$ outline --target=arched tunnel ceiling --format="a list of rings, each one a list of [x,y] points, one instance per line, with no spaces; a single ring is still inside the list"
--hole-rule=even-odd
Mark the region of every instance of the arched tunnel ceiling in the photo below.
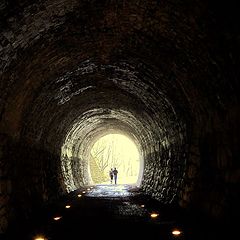
[[[105,75],[95,69],[103,67],[111,72],[114,68],[118,69],[119,59],[122,61],[121,65],[134,63],[133,68],[137,68],[137,75],[146,74],[147,80],[152,79],[150,85],[157,85],[157,90],[166,94],[168,99],[182,105],[180,112],[186,108],[185,101],[193,108],[200,111],[216,100],[220,106],[225,100],[220,98],[220,87],[227,87],[226,91],[232,91],[233,86],[226,86],[215,77],[219,69],[218,63],[209,53],[209,48],[203,40],[208,37],[197,23],[198,15],[193,17],[186,7],[180,7],[176,1],[177,11],[171,11],[170,5],[153,2],[142,4],[138,3],[134,4],[130,2],[98,4],[90,1],[45,1],[33,4],[27,7],[25,2],[20,1],[16,8],[18,12],[17,16],[10,14],[6,19],[7,24],[3,27],[1,56],[2,62],[3,79],[6,98],[9,91],[18,93],[7,99],[11,110],[11,114],[15,116],[12,125],[15,135],[19,130],[16,122],[21,121],[24,114],[24,107],[28,110],[28,102],[32,102],[45,85],[51,86],[49,92],[53,89],[63,88],[62,92],[71,89],[69,93],[73,95],[85,87],[90,90],[89,80],[97,81],[100,85],[104,83],[101,78]],[[95,61],[81,71],[94,71],[101,76],[88,74],[89,78],[85,84],[81,78],[81,83],[72,83],[70,78],[76,73],[78,66],[92,59]],[[201,106],[198,101],[202,97],[206,97],[206,106]],[[143,66],[141,62],[156,68],[158,73],[153,69]],[[21,112],[18,105],[14,113],[14,102],[21,104]],[[64,101],[70,97],[67,92],[61,99]],[[218,90],[213,81],[218,81]],[[142,81],[146,77],[139,77]],[[207,85],[209,93],[205,91]],[[190,32],[186,38],[186,32]],[[10,5],[6,3],[6,8]]]
[[[81,152],[84,147],[92,144],[94,140],[109,130],[120,131],[132,137],[139,145],[144,161],[143,189],[153,196],[166,202],[171,202],[177,197],[185,203],[191,200],[191,192],[195,186],[192,182],[198,175],[200,168],[200,153],[199,142],[204,141],[214,132],[224,135],[221,130],[227,126],[226,132],[231,132],[230,127],[237,116],[234,111],[237,107],[239,86],[236,68],[236,54],[229,44],[233,42],[234,29],[229,29],[227,24],[217,20],[218,15],[212,12],[213,6],[203,1],[186,1],[186,5],[179,1],[129,1],[57,0],[31,1],[17,0],[13,2],[6,0],[0,4],[0,68],[1,78],[0,89],[1,93],[0,106],[0,131],[15,142],[21,142],[27,149],[22,160],[30,168],[37,168],[36,161],[41,167],[37,177],[31,175],[26,179],[13,184],[13,192],[19,185],[26,186],[28,180],[41,179],[43,183],[37,190],[30,188],[30,192],[38,191],[42,198],[47,198],[54,192],[52,182],[47,180],[46,174],[55,180],[59,188],[65,191],[60,167],[61,149],[72,131],[79,130],[71,140],[76,149]],[[50,153],[48,159],[43,161],[44,155],[28,154],[37,151]],[[84,182],[76,177],[74,185],[70,190],[78,187]],[[79,171],[71,167],[72,175],[79,176]],[[21,179],[20,169],[16,174],[15,179]]]
[[[148,4],[136,12],[136,6],[126,2],[120,6],[113,4],[91,4],[91,2],[68,1],[56,2],[47,1],[37,4],[33,4],[30,8],[33,13],[29,15],[25,14],[26,8],[19,12],[19,17],[7,19],[9,29],[4,29],[3,34],[5,42],[14,42],[5,46],[0,53],[10,56],[4,62],[4,68],[3,79],[12,79],[6,82],[6,100],[9,107],[3,113],[2,129],[12,135],[38,148],[43,148],[53,153],[61,155],[61,149],[68,133],[76,123],[81,125],[81,130],[75,137],[75,143],[80,136],[84,139],[93,139],[98,137],[114,125],[115,131],[122,131],[132,136],[139,142],[143,157],[148,161],[166,161],[165,168],[166,172],[170,171],[174,165],[178,165],[173,172],[179,172],[176,182],[181,182],[186,159],[182,154],[186,152],[187,124],[190,130],[190,118],[188,114],[190,106],[186,91],[182,85],[182,76],[177,76],[178,61],[186,65],[190,58],[194,58],[191,48],[191,40],[173,41],[177,32],[188,26],[180,26],[173,32],[166,31],[167,26],[173,24],[165,17],[169,9],[152,6],[153,14],[149,14]],[[161,147],[166,150],[167,157],[160,159],[159,154]],[[90,140],[86,141],[80,148],[91,144]],[[89,115],[84,121],[84,118],[90,112],[97,117],[93,118]],[[167,198],[172,199],[176,191],[172,192]],[[146,175],[154,169],[152,165],[146,172]],[[167,173],[161,177],[169,182]],[[74,181],[79,182],[73,189],[84,183],[80,181]],[[172,16],[171,21],[176,21],[177,16]],[[188,50],[178,44],[188,45]],[[73,146],[80,146],[80,141]],[[72,170],[77,177],[77,170]],[[153,54],[157,48],[158,54]]]

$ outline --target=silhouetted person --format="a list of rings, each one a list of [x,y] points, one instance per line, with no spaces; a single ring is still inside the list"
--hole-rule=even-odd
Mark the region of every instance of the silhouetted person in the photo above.
[[[112,185],[113,177],[114,173],[113,175],[113,169],[111,167],[111,171],[110,169],[109,174],[111,183]]]
[[[114,180],[115,184],[117,184],[117,176],[118,172],[116,168],[114,168],[113,172]]]

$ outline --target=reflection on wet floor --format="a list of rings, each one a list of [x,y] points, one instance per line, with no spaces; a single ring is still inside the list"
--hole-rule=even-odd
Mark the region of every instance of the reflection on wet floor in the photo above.
[[[106,197],[110,198],[117,197],[128,197],[134,194],[134,193],[131,192],[131,189],[136,189],[136,187],[130,185],[126,185],[118,184],[116,185],[99,185],[94,188],[89,192],[85,195],[91,197],[99,197],[97,198]]]

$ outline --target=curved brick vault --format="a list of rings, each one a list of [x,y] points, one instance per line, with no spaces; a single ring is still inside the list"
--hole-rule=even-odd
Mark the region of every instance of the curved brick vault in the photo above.
[[[32,208],[36,207],[49,200],[57,198],[69,190],[67,186],[71,182],[70,191],[87,183],[78,153],[83,152],[98,138],[107,132],[115,131],[128,135],[137,143],[144,161],[143,175],[141,185],[142,189],[163,203],[176,203],[187,209],[197,209],[212,217],[227,217],[234,213],[237,201],[239,178],[239,158],[237,150],[239,146],[239,96],[239,68],[237,14],[233,11],[234,7],[222,8],[206,1],[143,1],[45,0],[41,1],[5,0],[0,3],[0,140],[0,233],[5,231],[9,223],[21,216],[27,217]],[[71,150],[76,158],[63,162],[66,166],[70,164],[70,174],[66,174],[61,166],[61,148],[67,140],[72,141]]]

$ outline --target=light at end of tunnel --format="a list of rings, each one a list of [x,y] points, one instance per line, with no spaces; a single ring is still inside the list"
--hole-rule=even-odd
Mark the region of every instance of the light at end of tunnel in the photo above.
[[[65,208],[68,209],[71,207],[70,205],[66,205]]]
[[[39,236],[41,235],[37,236],[33,239],[36,240],[47,240],[47,238],[43,236]]]
[[[76,195],[80,198],[82,195],[80,194]]]
[[[128,137],[124,135],[116,133],[107,134],[96,141],[92,147],[90,152],[93,159],[95,159],[95,163],[100,169],[103,163],[103,158],[104,160],[104,164],[106,167],[102,173],[98,172],[94,166],[90,164],[90,172],[94,185],[99,184],[106,184],[105,176],[108,176],[112,166],[114,168],[116,164],[118,165],[117,169],[121,176],[119,179],[118,183],[123,184],[136,184],[138,181],[140,166],[140,157],[137,145]]]
[[[53,218],[56,222],[57,221],[61,219],[63,217],[59,216],[57,216]]]
[[[150,214],[151,218],[156,218],[160,215],[157,213],[152,213]]]
[[[172,233],[174,236],[178,236],[181,235],[182,232],[180,230],[176,229],[175,228],[172,232]]]

